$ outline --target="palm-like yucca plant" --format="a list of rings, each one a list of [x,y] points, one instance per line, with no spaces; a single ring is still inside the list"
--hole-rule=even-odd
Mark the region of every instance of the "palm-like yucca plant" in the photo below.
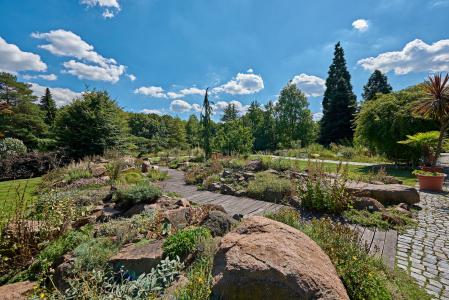
[[[447,73],[443,78],[443,74],[434,74],[433,76],[429,76],[429,80],[424,83],[424,88],[426,92],[426,96],[418,100],[414,112],[422,116],[431,118],[440,123],[440,133],[435,153],[435,156],[432,161],[432,166],[435,166],[438,158],[441,152],[444,136],[449,126],[449,76]]]

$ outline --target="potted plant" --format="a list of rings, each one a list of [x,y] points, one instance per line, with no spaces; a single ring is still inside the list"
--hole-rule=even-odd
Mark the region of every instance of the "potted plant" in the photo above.
[[[447,73],[444,77],[440,74],[436,74],[432,76],[429,76],[429,80],[425,81],[423,85],[426,95],[417,101],[414,110],[414,112],[420,116],[433,119],[438,122],[440,127],[439,134],[433,157],[431,159],[429,171],[439,171],[431,168],[435,168],[442,149],[446,132],[449,127],[449,76]]]
[[[416,170],[412,173],[417,176],[419,183],[420,189],[425,190],[437,191],[441,191],[442,189],[446,174],[438,172],[431,172],[423,170]]]

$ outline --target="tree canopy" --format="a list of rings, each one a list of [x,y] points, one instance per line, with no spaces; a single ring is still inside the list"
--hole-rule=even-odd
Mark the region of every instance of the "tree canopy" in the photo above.
[[[391,93],[392,92],[392,88],[390,84],[388,82],[387,76],[382,73],[381,71],[377,70],[375,70],[371,75],[367,83],[363,88],[363,92],[362,96],[366,102],[367,101],[372,100],[378,93],[385,94]]]

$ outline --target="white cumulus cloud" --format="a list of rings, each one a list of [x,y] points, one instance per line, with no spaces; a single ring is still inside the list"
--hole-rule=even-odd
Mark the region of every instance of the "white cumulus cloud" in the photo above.
[[[62,63],[65,68],[64,72],[76,76],[80,79],[86,79],[96,81],[105,81],[113,83],[119,81],[120,77],[125,71],[125,67],[122,65],[110,65],[103,67],[104,66],[91,65],[80,62],[73,60]]]
[[[105,19],[108,18],[113,18],[115,15],[114,10],[117,12],[121,10],[120,4],[118,0],[81,0],[80,3],[89,6],[87,7],[91,7],[98,6],[104,8],[102,15]]]
[[[49,88],[53,98],[55,101],[58,107],[68,104],[74,100],[74,99],[79,97],[83,94],[81,93],[75,92],[69,89],[65,88],[50,88],[52,87]],[[45,91],[47,87],[34,83],[30,83],[30,87],[33,92],[36,96],[41,97],[45,94]]]
[[[206,91],[203,89],[199,89],[195,87],[190,87],[192,88],[188,88],[180,90],[180,93],[183,95],[204,95]]]
[[[162,111],[157,109],[143,109],[139,112],[147,114],[153,114],[162,115]]]
[[[212,92],[217,93],[225,93],[235,95],[244,95],[256,93],[264,88],[264,83],[262,77],[259,75],[251,73],[238,73],[236,77],[228,82],[224,84],[213,89]]]
[[[304,92],[306,96],[310,96],[315,97],[323,95],[325,90],[325,80],[319,77],[302,73],[302,74],[294,76],[292,80],[292,83],[296,85],[298,88]]]
[[[218,101],[215,103],[211,105],[214,114],[222,114],[224,110],[228,107],[229,104],[231,104],[235,105],[236,110],[241,114],[242,114],[246,113],[249,107],[249,105],[244,105],[240,102],[235,100],[227,102],[228,101]]]
[[[16,45],[7,43],[4,39],[0,37],[0,71],[6,72],[10,73],[15,74],[20,71],[47,71],[47,66],[41,59],[39,55],[33,53],[21,51]]]
[[[449,39],[438,41],[430,45],[419,39],[415,39],[405,45],[403,49],[399,51],[386,52],[381,54],[376,57],[371,57],[359,60],[357,63],[367,70],[373,71],[377,69],[385,73],[391,71],[398,75],[403,75],[412,72],[440,72],[449,70]]]
[[[368,21],[364,19],[357,19],[352,23],[352,27],[357,30],[363,32],[368,30],[369,26]]]
[[[118,81],[120,77],[125,71],[126,67],[122,65],[117,64],[116,60],[112,58],[106,58],[95,51],[93,46],[81,39],[81,37],[70,31],[59,29],[44,33],[32,33],[33,38],[45,40],[49,44],[39,45],[40,48],[44,49],[57,56],[70,57],[74,57],[80,61],[71,60],[63,63],[64,68],[63,72],[76,76],[81,79],[105,81],[114,83]]]
[[[41,75],[23,75],[23,78],[27,80],[34,79],[42,79],[50,81],[54,81],[58,79],[57,75],[53,74],[43,74]]]
[[[174,112],[181,113],[187,112],[192,110],[192,105],[187,102],[183,100],[177,99],[178,100],[173,100],[170,105],[170,110]]]
[[[167,95],[169,98],[175,99],[176,98],[180,98],[184,96],[185,95],[175,92],[168,92]]]
[[[156,98],[165,98],[167,97],[165,93],[164,94],[164,90],[162,87],[152,86],[149,86],[145,87],[141,87],[135,90],[134,93]]]
[[[315,112],[317,113],[313,113],[312,117],[315,122],[316,120],[316,122],[321,120],[323,116],[323,113],[321,112]]]
[[[138,78],[133,74],[128,74],[126,76],[132,81],[134,81]]]

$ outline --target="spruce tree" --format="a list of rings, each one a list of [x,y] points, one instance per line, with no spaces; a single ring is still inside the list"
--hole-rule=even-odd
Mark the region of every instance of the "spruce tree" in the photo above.
[[[344,51],[339,42],[335,46],[333,61],[328,72],[328,77],[326,81],[326,89],[322,103],[323,107],[323,117],[320,123],[320,143],[327,145],[333,142],[338,142],[344,140],[352,140],[353,136],[353,121],[356,110],[356,97],[352,90],[352,86],[350,82],[350,75],[346,67],[346,63],[344,55]]]
[[[45,114],[45,123],[51,126],[54,122],[56,115],[57,107],[56,109],[56,104],[52,97],[52,95],[49,88],[46,88],[45,94],[42,96],[41,100],[40,105]]]
[[[203,103],[203,110],[201,114],[201,118],[202,132],[201,137],[203,149],[205,152],[206,159],[210,158],[210,157],[212,153],[211,141],[212,137],[212,122],[211,120],[212,108],[208,99],[208,89],[206,89],[206,91]]]
[[[364,87],[364,91],[362,95],[365,101],[371,100],[375,97],[377,93],[387,94],[392,92],[392,88],[388,82],[387,76],[383,74],[380,70],[375,70],[370,77],[367,83]]]
[[[224,113],[222,119],[221,117],[221,121],[226,122],[232,121],[237,119],[238,118],[238,114],[237,109],[235,104],[231,103],[229,103],[227,107],[224,109]]]

